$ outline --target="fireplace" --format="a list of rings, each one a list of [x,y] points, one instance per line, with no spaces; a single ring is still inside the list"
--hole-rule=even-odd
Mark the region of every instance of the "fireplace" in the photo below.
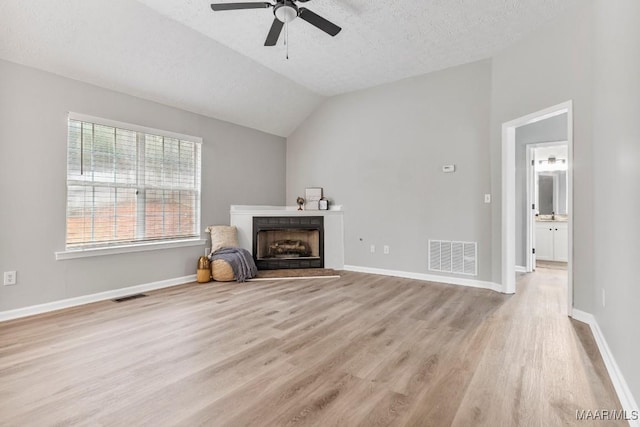
[[[324,218],[320,216],[300,216],[292,217],[280,216],[278,217],[253,217],[253,256],[257,266],[260,270],[275,269],[308,268],[324,268]]]

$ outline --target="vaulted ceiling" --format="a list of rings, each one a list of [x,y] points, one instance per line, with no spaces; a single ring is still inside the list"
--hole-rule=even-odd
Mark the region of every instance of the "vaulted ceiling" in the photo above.
[[[328,96],[361,89],[489,57],[561,13],[580,0],[314,0],[304,3],[306,7],[341,26],[343,30],[333,38],[298,18],[289,25],[289,60],[285,56],[282,36],[276,47],[263,47],[264,40],[273,19],[272,9],[213,12],[207,0],[1,0],[0,5],[0,58],[46,70],[54,73],[286,137]]]

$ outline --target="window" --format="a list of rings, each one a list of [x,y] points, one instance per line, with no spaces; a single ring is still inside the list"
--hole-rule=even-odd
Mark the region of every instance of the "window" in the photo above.
[[[175,239],[195,238],[200,236],[201,139],[70,113],[68,123],[66,246],[67,250],[127,245]]]

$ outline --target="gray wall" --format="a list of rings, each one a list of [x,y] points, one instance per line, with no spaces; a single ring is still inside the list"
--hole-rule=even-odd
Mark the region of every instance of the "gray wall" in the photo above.
[[[550,24],[497,55],[493,59],[491,117],[491,144],[492,186],[494,197],[492,209],[493,276],[495,281],[501,281],[501,148],[501,129],[502,123],[569,100],[573,100],[574,114],[573,190],[574,224],[573,258],[574,264],[574,306],[587,312],[593,311],[593,217],[592,121],[593,101],[593,2],[589,1],[581,4]]]
[[[526,173],[527,169],[526,160],[526,145],[533,143],[557,141],[563,141],[567,139],[567,114],[562,114],[544,120],[520,127],[516,129],[516,265],[521,266],[526,266],[526,218],[530,210],[527,201],[527,188]]]
[[[491,205],[483,203],[483,193],[490,193],[489,134],[491,62],[483,61],[332,98],[316,110],[287,140],[287,201],[293,205],[296,196],[304,194],[305,187],[320,186],[333,201],[345,206],[345,264],[428,274],[428,238],[477,241],[479,262],[478,279],[491,280]],[[441,171],[442,165],[456,164],[456,173],[446,174]],[[391,254],[383,255],[382,245],[391,245]],[[370,254],[370,244],[376,244],[376,254]]]
[[[196,260],[205,246],[60,261],[55,261],[53,252],[65,249],[66,165],[67,112],[72,111],[140,125],[203,137],[202,164],[202,228],[214,223],[229,224],[229,204],[283,204],[285,191],[285,139],[75,81],[0,60],[0,201],[0,271],[18,270],[18,286],[0,286],[0,311],[187,275],[195,273]]]
[[[636,0],[620,0],[612,1],[597,0],[595,10],[595,60],[594,147],[594,242],[595,268],[594,313],[616,360],[637,402],[640,402],[640,342],[637,338],[637,327],[640,323],[640,290],[637,265],[640,258],[640,223],[637,216],[640,211],[640,83],[640,3]],[[606,307],[602,302],[602,289],[606,290]]]

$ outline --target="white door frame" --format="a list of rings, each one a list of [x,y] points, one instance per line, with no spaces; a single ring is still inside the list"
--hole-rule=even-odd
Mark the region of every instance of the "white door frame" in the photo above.
[[[526,262],[525,266],[526,272],[532,272],[536,266],[536,257],[532,250],[535,248],[535,226],[534,215],[532,207],[535,204],[538,208],[538,188],[536,178],[535,167],[531,164],[534,159],[534,149],[540,147],[568,146],[568,140],[555,141],[532,143],[526,144],[526,183],[527,192],[526,196],[527,204],[527,212],[525,245],[526,249]],[[567,198],[569,193],[569,182],[567,179]],[[558,194],[557,190],[554,190],[554,197]]]
[[[565,140],[561,141],[537,142],[526,144],[527,162],[527,207],[528,211],[527,220],[527,229],[525,245],[527,253],[526,265],[525,265],[527,273],[532,272],[536,267],[536,255],[532,252],[536,245],[536,235],[534,215],[533,210],[529,207],[535,204],[538,208],[538,184],[535,178],[536,174],[535,168],[531,163],[535,156],[534,153],[535,149],[541,147],[547,147],[568,146],[568,141]],[[569,197],[569,188],[571,184],[567,178],[567,197]],[[555,198],[558,193],[557,188],[553,193]],[[559,185],[554,178],[554,185]]]
[[[536,257],[533,248],[535,248],[535,232],[533,229],[533,218],[534,214],[533,209],[533,205],[537,206],[537,184],[535,178],[535,169],[532,163],[534,159],[534,147],[530,144],[526,144],[526,198],[527,202],[526,209],[527,213],[526,220],[526,238],[525,236],[526,260],[525,267],[527,272],[532,272],[536,267]]]
[[[573,186],[573,104],[571,100],[521,117],[502,124],[502,210],[501,217],[502,221],[501,264],[501,276],[502,286],[505,293],[516,293],[515,256],[515,167],[516,162],[515,155],[516,151],[515,134],[516,128],[565,113],[567,113],[567,137],[569,166],[567,171],[568,193],[568,232],[569,236],[568,259],[568,296],[569,314],[573,306]]]

